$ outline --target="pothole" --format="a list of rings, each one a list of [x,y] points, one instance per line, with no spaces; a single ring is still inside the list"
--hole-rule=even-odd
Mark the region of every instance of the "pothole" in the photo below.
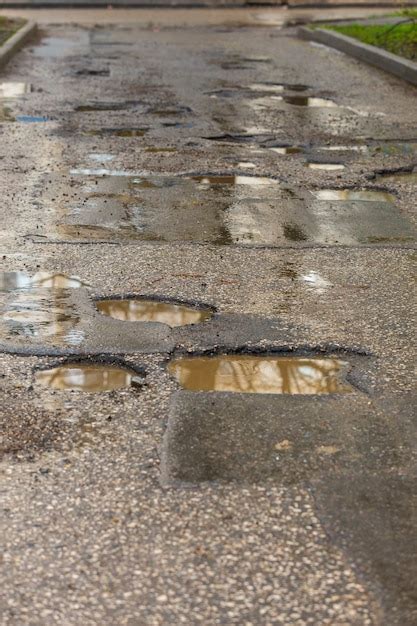
[[[143,384],[143,379],[136,373],[127,369],[120,367],[98,363],[94,364],[90,363],[86,364],[80,363],[75,364],[66,364],[52,369],[39,371],[35,375],[35,379],[38,384],[57,390],[68,390],[88,392],[92,393],[113,391],[120,389]]]
[[[209,308],[199,308],[188,306],[183,304],[146,299],[107,299],[97,301],[96,305],[99,311],[103,314],[116,319],[131,322],[157,322],[165,324],[171,327],[175,327],[201,323],[209,319],[213,316],[213,310]]]
[[[277,154],[284,155],[291,155],[303,153],[305,152],[305,148],[301,146],[272,146],[267,148],[269,150]]]
[[[384,181],[398,183],[408,183],[413,185],[417,185],[417,167],[411,170],[402,170],[391,172],[382,173],[377,176],[378,179],[383,179]]]
[[[234,175],[199,175],[197,176],[192,176],[191,179],[203,186],[214,186],[218,185],[223,186],[240,186],[238,185],[254,187],[279,185],[279,181],[271,178],[265,177]]]
[[[208,357],[203,356],[174,359],[168,367],[170,373],[184,389],[191,391],[218,391],[240,393],[305,395],[323,395],[337,393],[351,393],[354,389],[343,379],[349,367],[347,362],[333,358],[278,357],[274,356],[228,355]]]
[[[31,84],[22,82],[5,82],[0,84],[0,98],[11,99],[17,98],[25,95],[31,92],[32,88]]]

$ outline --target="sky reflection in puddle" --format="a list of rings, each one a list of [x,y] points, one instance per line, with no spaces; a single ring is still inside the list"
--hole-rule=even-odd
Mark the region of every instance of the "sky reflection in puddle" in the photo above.
[[[214,315],[212,309],[200,309],[180,304],[142,299],[129,299],[125,300],[109,299],[96,302],[96,306],[100,312],[115,319],[132,322],[158,322],[174,327],[200,323],[209,319]]]
[[[112,391],[124,388],[130,388],[138,377],[134,372],[126,369],[114,366],[101,364],[67,364],[48,370],[38,371],[35,376],[37,383],[50,388],[58,390],[69,390],[95,393]]]

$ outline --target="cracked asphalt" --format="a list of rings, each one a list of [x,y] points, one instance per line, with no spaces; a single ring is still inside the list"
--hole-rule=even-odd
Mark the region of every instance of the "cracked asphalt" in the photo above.
[[[277,10],[259,14],[250,11],[141,11],[99,12],[40,13],[40,34],[1,71],[0,83],[31,85],[19,95],[0,97],[0,309],[0,497],[1,552],[0,623],[7,625],[153,625],[179,624],[411,626],[417,622],[416,565],[417,492],[415,352],[416,260],[415,168],[417,164],[415,88],[330,49],[298,40],[290,18],[304,13]],[[352,393],[321,396],[184,391],[168,372],[169,359],[184,355],[227,353],[339,358],[346,362]],[[146,384],[100,393],[53,389],[40,385],[37,371],[81,362],[116,365],[144,376]],[[181,326],[114,319],[99,312],[96,302],[109,297],[160,300],[214,312],[200,324]],[[309,18],[325,14],[308,10]]]

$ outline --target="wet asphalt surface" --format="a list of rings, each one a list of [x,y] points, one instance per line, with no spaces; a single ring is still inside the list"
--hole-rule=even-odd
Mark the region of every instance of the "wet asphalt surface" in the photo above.
[[[3,624],[240,624],[413,625],[417,620],[416,572],[415,319],[415,177],[405,175],[417,165],[415,88],[328,49],[297,40],[294,27],[228,25],[45,26],[37,41],[20,53],[2,74],[1,81],[30,83],[32,92],[0,103],[1,276],[0,365],[1,406],[0,473],[2,557],[1,611]],[[174,355],[229,352],[338,357],[347,362],[352,393],[316,397],[183,391],[168,373],[167,364]],[[81,360],[131,367],[147,384],[101,394],[47,389],[36,382],[36,371]],[[141,296],[214,308],[214,317],[200,324],[170,328],[166,324],[118,321],[98,312],[95,301],[112,297]],[[27,282],[40,271],[79,278],[70,288]],[[346,193],[339,200],[327,190],[380,192],[374,197]],[[308,162],[345,166],[334,170],[307,167]],[[319,106],[306,106],[294,97],[320,98]]]

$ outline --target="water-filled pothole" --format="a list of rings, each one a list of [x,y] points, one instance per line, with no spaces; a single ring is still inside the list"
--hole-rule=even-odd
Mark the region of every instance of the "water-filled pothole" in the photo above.
[[[192,391],[222,391],[239,393],[317,395],[336,393],[350,393],[354,389],[342,379],[348,368],[348,363],[334,358],[318,358],[244,355],[220,355],[222,356],[180,358],[172,361],[168,367],[170,373],[184,389]]]
[[[134,322],[158,322],[174,327],[200,323],[210,319],[213,315],[213,310],[208,308],[199,308],[188,306],[184,304],[145,299],[108,299],[95,302],[98,310],[103,314],[119,320]]]
[[[279,83],[272,83],[266,82],[264,83],[253,83],[248,86],[250,90],[255,91],[259,91],[275,93],[281,93],[286,90],[290,91],[301,92],[305,91],[310,88],[305,85],[301,84]]]
[[[412,170],[401,170],[392,172],[382,173],[376,177],[388,182],[401,183],[408,183],[413,185],[417,185],[417,167]]]
[[[267,149],[278,154],[283,155],[288,155],[299,154],[305,152],[305,148],[301,146],[272,146]]]
[[[38,371],[35,376],[37,383],[58,390],[69,390],[89,392],[103,392],[116,390],[142,384],[143,380],[134,372],[124,368],[105,364],[78,363],[76,364],[66,364],[52,369],[46,370]]]
[[[20,115],[16,116],[16,121],[28,124],[33,123],[44,123],[50,121],[50,118],[46,116],[30,115]]]

